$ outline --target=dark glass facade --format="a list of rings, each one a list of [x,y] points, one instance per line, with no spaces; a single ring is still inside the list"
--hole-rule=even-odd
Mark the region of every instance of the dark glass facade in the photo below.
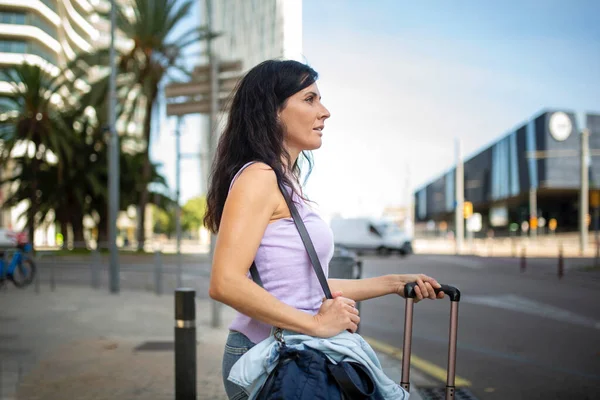
[[[510,132],[494,144],[464,161],[464,199],[473,203],[474,211],[482,214],[484,229],[507,230],[510,223],[520,223],[529,219],[529,191],[535,188],[538,207],[538,215],[546,219],[557,218],[560,228],[568,230],[577,226],[578,198],[580,183],[580,135],[581,129],[573,112],[554,110],[540,113]],[[415,212],[416,222],[435,221],[446,221],[451,228],[454,223],[455,186],[454,179],[455,171],[453,169],[415,193]],[[583,120],[590,132],[589,144],[591,153],[590,178],[590,189],[600,188],[600,114],[586,114]],[[561,113],[560,120],[563,125],[571,124],[571,134],[561,138],[556,129],[550,129],[550,123],[557,124],[557,113]]]

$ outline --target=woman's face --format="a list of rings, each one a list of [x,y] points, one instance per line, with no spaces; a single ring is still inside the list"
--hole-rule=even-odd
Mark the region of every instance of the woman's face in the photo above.
[[[321,97],[318,89],[316,83],[313,84],[289,97],[285,106],[279,113],[280,121],[285,125],[285,144],[290,155],[294,160],[301,151],[318,149],[322,143],[322,135],[325,120],[330,117],[330,113],[320,101]]]

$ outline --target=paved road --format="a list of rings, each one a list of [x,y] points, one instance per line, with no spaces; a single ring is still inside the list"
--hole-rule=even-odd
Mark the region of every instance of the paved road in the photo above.
[[[479,399],[600,399],[600,329],[600,272],[574,272],[575,261],[567,260],[567,273],[561,281],[556,277],[556,260],[530,260],[526,273],[520,273],[517,259],[492,259],[473,257],[434,256],[413,256],[405,259],[369,257],[364,259],[364,277],[390,273],[420,272],[436,277],[440,282],[457,285],[464,295],[460,304],[458,345],[457,374],[471,383],[471,390]],[[415,306],[413,341],[413,353],[419,358],[445,368],[447,360],[449,302],[424,301]],[[404,315],[404,300],[390,296],[365,302],[362,306],[361,333],[401,349]],[[585,259],[577,263],[586,264]]]
[[[470,389],[481,399],[600,399],[600,317],[600,272],[580,272],[577,267],[592,265],[594,261],[583,259],[565,259],[565,277],[559,281],[557,274],[557,261],[552,259],[528,259],[526,271],[521,273],[519,259],[416,255],[403,259],[396,257],[364,257],[364,277],[392,273],[422,272],[434,276],[441,282],[457,285],[463,293],[460,311],[457,375],[470,383]],[[438,302],[426,301],[416,305],[414,329],[413,354],[426,365],[422,369],[431,373],[436,383],[436,370],[427,363],[446,369],[449,301]],[[393,296],[367,301],[362,306],[361,334],[385,344],[401,349],[405,301]],[[90,257],[40,261],[41,290],[49,290],[50,266],[54,266],[56,290],[64,283],[90,285],[93,263]],[[150,257],[125,259],[121,269],[121,285],[123,289],[154,290],[154,258]],[[194,287],[200,297],[207,295],[209,267],[205,256],[186,256],[183,261],[183,285]],[[163,289],[166,294],[177,286],[175,258],[163,259]],[[106,289],[109,281],[105,260],[100,260],[100,285]]]

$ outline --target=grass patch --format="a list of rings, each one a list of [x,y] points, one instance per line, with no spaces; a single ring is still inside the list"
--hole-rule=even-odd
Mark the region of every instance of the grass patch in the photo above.
[[[590,265],[592,266],[586,266],[579,269],[581,271],[588,272],[592,272],[596,271],[596,272],[600,271],[600,266],[596,266]]]

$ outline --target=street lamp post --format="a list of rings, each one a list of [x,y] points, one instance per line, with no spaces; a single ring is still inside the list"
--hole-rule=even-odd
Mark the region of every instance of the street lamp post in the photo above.
[[[116,69],[115,34],[116,16],[115,1],[111,0],[111,9],[110,13],[111,23],[110,58],[110,62],[111,70],[109,84],[109,105],[108,109],[109,117],[109,163],[108,167],[109,171],[109,208],[108,213],[109,217],[108,226],[110,256],[109,265],[109,270],[110,280],[109,284],[111,293],[118,293],[120,289],[118,248],[116,244],[117,228],[116,223],[118,214],[119,206],[119,140],[116,128]]]
[[[461,143],[460,139],[456,139],[456,154],[455,187],[456,204],[455,207],[455,248],[456,254],[462,253],[464,234],[464,167],[463,165]]]
[[[588,240],[588,230],[587,219],[589,212],[589,160],[590,156],[589,145],[589,133],[588,129],[584,129],[581,134],[581,150],[580,155],[581,177],[580,202],[579,224],[580,230],[580,250],[582,255],[584,254],[587,248]]]
[[[176,137],[176,215],[176,242],[177,264],[177,287],[182,288],[182,271],[181,248],[181,238],[182,234],[181,223],[181,210],[180,199],[181,177],[181,127],[183,116],[177,116],[177,124],[175,133]]]

